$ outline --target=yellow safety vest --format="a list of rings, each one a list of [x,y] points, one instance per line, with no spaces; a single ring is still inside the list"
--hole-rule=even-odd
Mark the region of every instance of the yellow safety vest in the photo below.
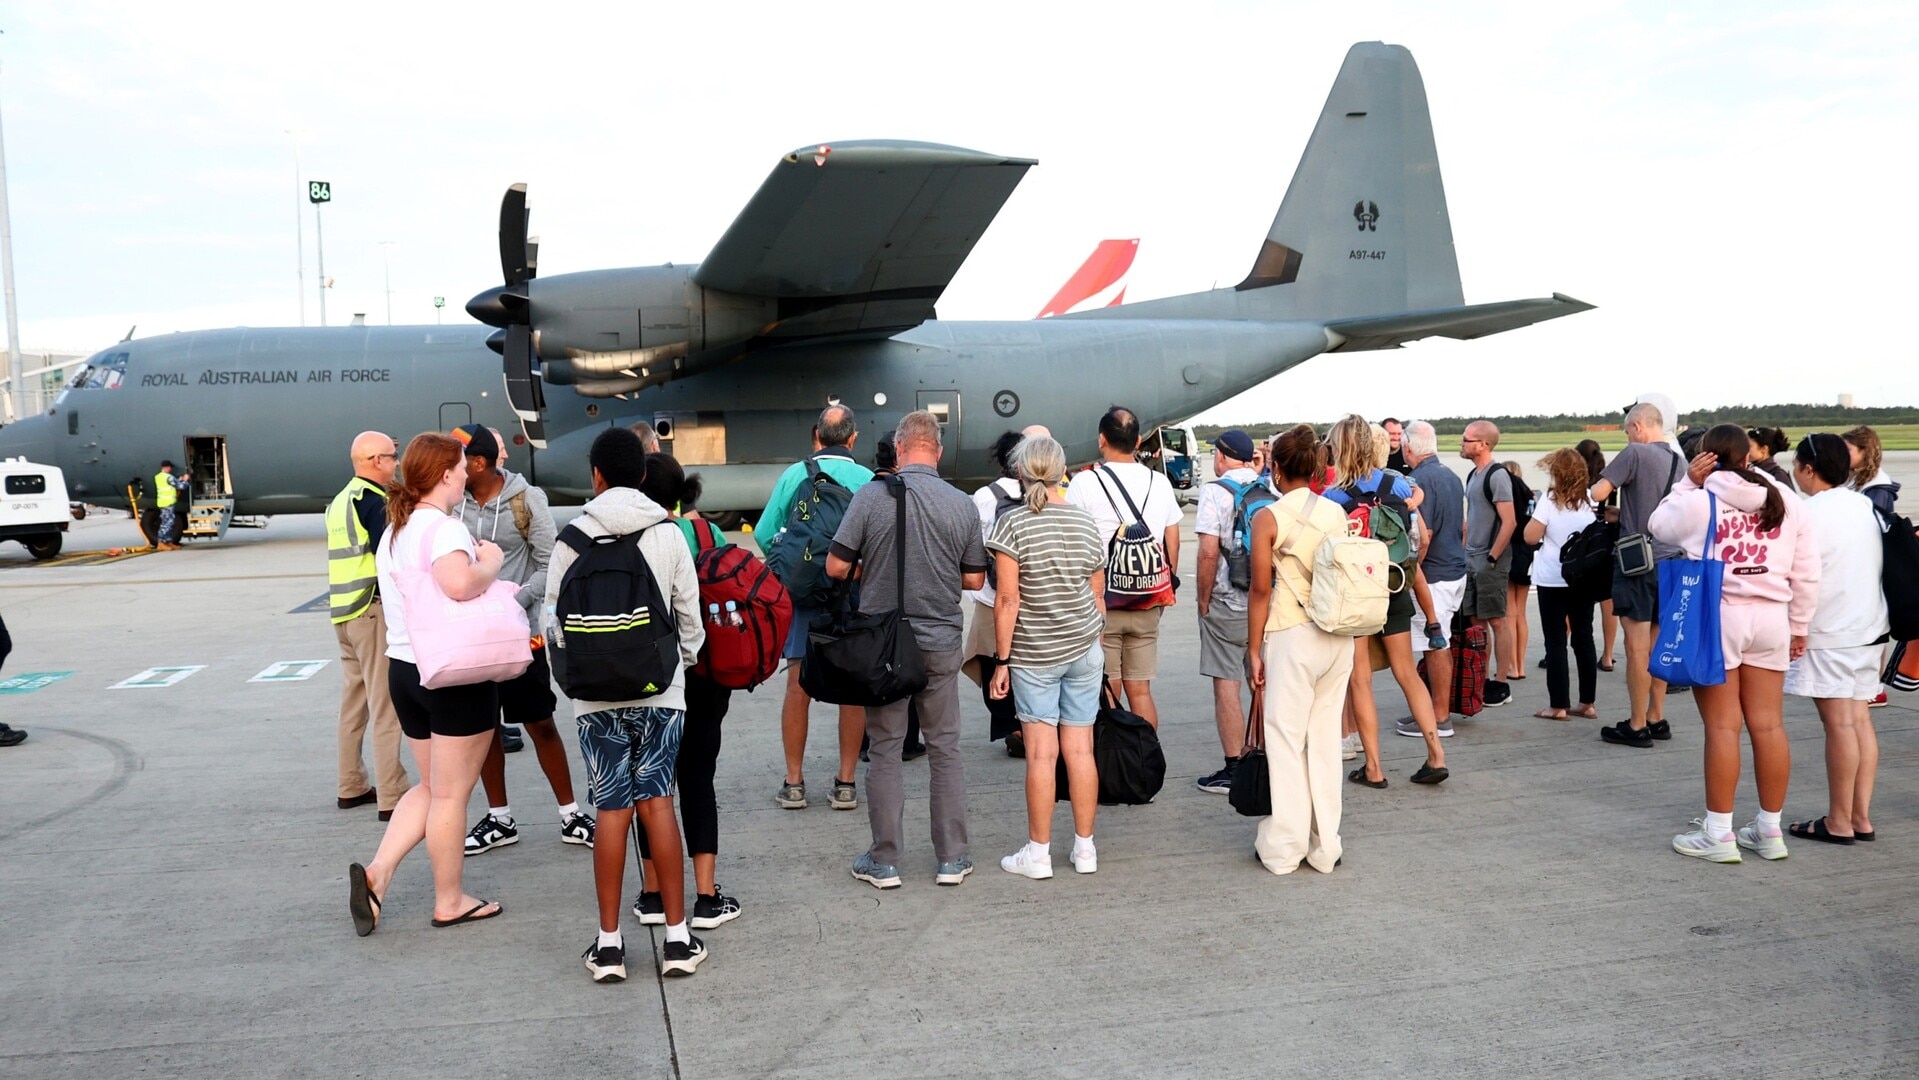
[[[165,471],[157,472],[154,478],[155,496],[155,504],[157,508],[165,509],[176,505],[178,493],[172,474]]]
[[[377,587],[375,545],[360,523],[355,505],[360,498],[371,495],[384,499],[386,494],[380,487],[356,475],[329,505],[325,515],[328,545],[329,606],[331,621],[338,625],[363,615],[373,603]]]

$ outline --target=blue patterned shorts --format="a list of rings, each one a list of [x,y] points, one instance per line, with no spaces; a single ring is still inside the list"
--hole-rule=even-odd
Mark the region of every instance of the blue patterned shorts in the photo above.
[[[577,717],[579,743],[596,809],[619,810],[632,808],[639,800],[667,797],[672,794],[677,756],[682,737],[684,710],[634,706],[583,714]]]

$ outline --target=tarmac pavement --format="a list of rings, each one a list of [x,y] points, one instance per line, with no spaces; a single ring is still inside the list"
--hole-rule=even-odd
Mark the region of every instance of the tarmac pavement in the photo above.
[[[905,887],[881,894],[847,873],[868,838],[866,816],[825,807],[833,754],[828,709],[816,707],[807,811],[779,810],[778,685],[734,698],[720,764],[721,882],[745,907],[741,919],[703,935],[712,954],[693,979],[658,981],[649,930],[628,917],[629,982],[593,985],[579,960],[595,929],[589,852],[560,843],[554,803],[530,751],[507,759],[521,843],[467,861],[467,890],[507,904],[501,919],[442,931],[429,928],[430,879],[423,849],[402,868],[375,935],[356,939],[345,908],[347,862],[370,858],[381,834],[372,808],[333,808],[338,662],[303,681],[248,683],[273,663],[336,657],[324,611],[298,611],[326,588],[319,518],[285,517],[216,546],[114,560],[92,555],[33,565],[17,546],[0,547],[0,602],[17,647],[1,676],[71,672],[31,692],[0,695],[0,718],[32,735],[0,756],[0,1076],[220,1076],[1003,1076],[1911,1077],[1919,1074],[1919,932],[1911,913],[1919,844],[1919,696],[1874,712],[1882,745],[1873,845],[1792,844],[1789,860],[1712,866],[1675,856],[1668,840],[1701,813],[1700,736],[1690,699],[1673,698],[1674,740],[1647,751],[1601,744],[1596,722],[1534,720],[1546,690],[1530,659],[1512,705],[1458,723],[1443,787],[1411,786],[1422,744],[1390,734],[1403,709],[1388,678],[1377,680],[1389,790],[1346,789],[1343,867],[1274,878],[1251,859],[1253,824],[1192,784],[1221,760],[1197,652],[1190,583],[1167,618],[1157,685],[1170,776],[1156,804],[1100,811],[1098,874],[1071,873],[1064,807],[1055,821],[1056,878],[1035,883],[1000,872],[996,861],[1024,841],[1023,765],[985,741],[985,711],[963,682],[973,876],[960,888],[936,888],[925,822],[926,763],[909,763]],[[1822,730],[1809,703],[1788,699],[1795,764],[1789,819],[1823,814]],[[138,543],[124,516],[76,524],[69,553]],[[198,666],[173,685],[108,689],[151,668]],[[1623,671],[1601,676],[1601,720],[1623,717]],[[1755,810],[1748,765],[1737,820]]]

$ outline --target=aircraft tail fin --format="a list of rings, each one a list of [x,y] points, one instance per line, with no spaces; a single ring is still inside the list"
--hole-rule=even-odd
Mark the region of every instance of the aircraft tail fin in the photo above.
[[[1288,286],[1282,306],[1290,317],[1334,319],[1392,312],[1421,311],[1460,306],[1464,300],[1423,81],[1411,53],[1405,47],[1368,41],[1350,48],[1278,212],[1247,278],[1234,288],[1241,292]]]
[[[1066,313],[1116,287],[1117,291],[1102,307],[1112,307],[1123,303],[1125,291],[1124,280],[1137,253],[1139,239],[1102,239],[1093,252],[1035,317],[1042,318]]]

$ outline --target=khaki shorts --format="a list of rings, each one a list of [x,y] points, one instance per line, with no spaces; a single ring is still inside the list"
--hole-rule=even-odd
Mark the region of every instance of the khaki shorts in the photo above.
[[[1507,614],[1512,550],[1510,546],[1498,561],[1489,563],[1485,554],[1470,556],[1466,590],[1460,612],[1470,619],[1489,620],[1504,618]]]
[[[1240,682],[1247,678],[1249,625],[1247,612],[1243,610],[1233,611],[1215,599],[1206,615],[1199,617],[1200,645],[1200,674],[1205,677]]]
[[[1104,671],[1107,678],[1118,677],[1126,681],[1148,681],[1156,676],[1159,626],[1164,607],[1139,611],[1107,611],[1102,641],[1105,658]]]

